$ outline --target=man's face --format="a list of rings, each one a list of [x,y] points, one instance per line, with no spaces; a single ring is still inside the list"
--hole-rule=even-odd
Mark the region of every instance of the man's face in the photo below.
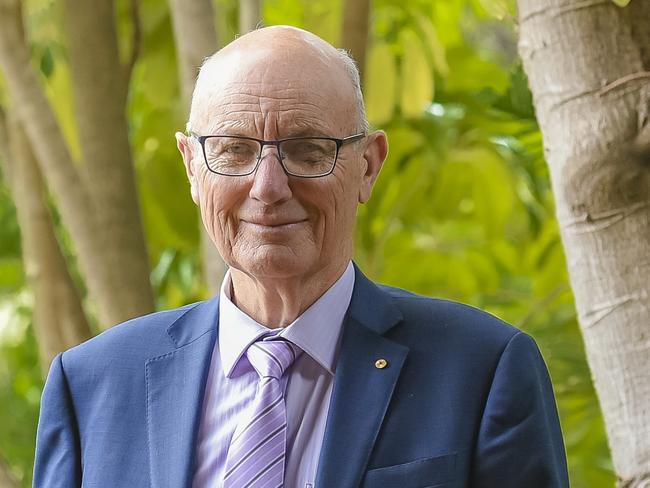
[[[328,267],[341,266],[351,258],[352,236],[358,203],[367,199],[383,158],[375,148],[367,149],[369,144],[384,136],[380,133],[341,148],[334,171],[328,176],[317,178],[301,178],[287,175],[281,166],[276,148],[265,145],[259,166],[253,175],[234,177],[214,174],[206,167],[198,141],[192,138],[178,141],[185,158],[194,200],[199,205],[204,225],[223,258],[231,266],[253,277],[297,278],[306,277]],[[210,68],[215,72],[200,92],[203,100],[198,119],[200,126],[192,128],[201,135],[221,135],[246,136],[268,140],[299,136],[321,136],[344,138],[357,132],[358,118],[349,82],[340,67],[332,68],[304,53],[283,54],[262,50],[246,56],[237,53],[227,56]]]

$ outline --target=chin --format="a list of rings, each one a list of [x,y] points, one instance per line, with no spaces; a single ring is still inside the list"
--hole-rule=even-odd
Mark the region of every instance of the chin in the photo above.
[[[275,278],[286,278],[305,274],[311,267],[312,261],[303,253],[296,253],[290,248],[284,246],[268,245],[264,245],[251,254],[236,260],[235,267],[245,273],[254,277]]]

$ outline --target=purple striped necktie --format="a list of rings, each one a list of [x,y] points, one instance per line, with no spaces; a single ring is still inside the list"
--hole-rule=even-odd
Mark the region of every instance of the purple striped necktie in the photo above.
[[[283,486],[286,448],[286,407],[280,379],[301,352],[298,347],[286,340],[279,338],[267,339],[253,342],[246,352],[248,359],[259,375],[260,379],[254,400],[237,427],[230,444],[227,457],[223,488],[278,488]]]

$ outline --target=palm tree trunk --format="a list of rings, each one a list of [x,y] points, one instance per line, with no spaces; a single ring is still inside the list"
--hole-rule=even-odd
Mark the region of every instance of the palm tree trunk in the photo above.
[[[41,369],[44,377],[55,355],[90,338],[91,332],[83,310],[80,295],[67,267],[67,263],[57,240],[51,215],[47,206],[43,184],[38,166],[22,127],[15,118],[5,125],[4,117],[0,117],[0,146],[4,147],[3,170],[9,185],[16,207],[18,220],[21,231],[22,257],[28,283],[34,295],[33,323],[38,344]]]
[[[650,483],[650,344],[650,145],[642,142],[650,140],[650,85],[647,74],[650,69],[650,1],[635,0],[626,8],[618,8],[612,1],[552,0],[519,0],[520,52],[529,79],[551,173],[559,223],[587,355],[604,416],[612,455],[620,486],[642,488]]]

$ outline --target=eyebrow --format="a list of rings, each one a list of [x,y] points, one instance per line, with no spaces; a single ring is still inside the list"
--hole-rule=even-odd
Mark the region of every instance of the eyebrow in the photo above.
[[[314,137],[322,136],[329,137],[330,135],[324,126],[321,121],[307,120],[303,118],[297,118],[292,123],[290,131],[285,137],[301,137],[316,136]]]
[[[225,135],[237,137],[253,137],[257,138],[256,130],[253,124],[240,120],[229,120],[217,123],[211,126],[209,131],[206,135]],[[333,137],[324,128],[320,123],[314,123],[299,121],[284,134],[279,139],[306,137]]]
[[[310,137],[331,137],[319,130],[315,130],[314,128],[309,129],[305,128],[300,128],[295,130],[291,130],[283,137],[281,139],[293,138]]]
[[[250,137],[250,133],[255,131],[254,124],[241,120],[226,120],[210,125],[209,130],[207,135],[215,135],[220,134],[236,136]]]

